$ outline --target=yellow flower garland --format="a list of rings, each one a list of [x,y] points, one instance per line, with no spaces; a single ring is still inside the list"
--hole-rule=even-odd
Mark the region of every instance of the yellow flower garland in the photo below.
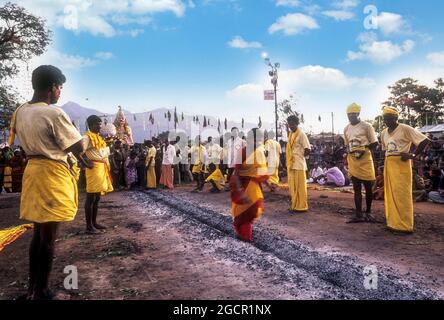
[[[89,131],[88,130],[87,135],[89,138],[93,147],[99,150],[103,149],[107,147],[105,140],[98,134]]]

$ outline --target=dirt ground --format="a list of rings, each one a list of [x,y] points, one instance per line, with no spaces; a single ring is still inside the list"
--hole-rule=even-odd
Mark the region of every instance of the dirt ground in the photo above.
[[[304,214],[288,214],[288,198],[285,190],[266,195],[264,216],[252,229],[257,240],[248,245],[233,238],[229,223],[229,193],[189,193],[193,186],[184,186],[171,191],[157,191],[153,194],[137,191],[114,192],[104,197],[101,203],[99,220],[108,227],[107,231],[98,235],[84,235],[83,210],[80,210],[74,222],[62,224],[57,242],[57,250],[51,284],[61,299],[83,300],[88,299],[235,299],[354,299],[368,296],[358,292],[355,283],[349,286],[335,281],[301,259],[300,263],[286,258],[287,253],[281,253],[284,248],[267,249],[259,243],[264,229],[277,240],[314,253],[317,262],[332,258],[347,264],[351,261],[357,265],[375,265],[387,271],[391,282],[402,285],[405,291],[404,281],[412,283],[411,288],[421,287],[426,294],[391,296],[390,290],[383,297],[388,299],[401,297],[434,298],[442,299],[444,295],[444,207],[429,203],[415,204],[415,233],[411,235],[395,235],[386,230],[384,224],[365,224],[349,225],[344,222],[352,215],[353,194],[318,191],[309,191],[310,211]],[[27,233],[0,253],[0,300],[14,299],[26,291],[28,263],[27,253],[32,231]],[[18,215],[19,195],[2,195],[0,197],[0,229],[19,224]],[[64,290],[63,283],[65,276],[63,269],[69,265],[77,266],[79,276],[79,290]],[[188,215],[181,202],[222,218],[216,223],[206,223]],[[374,211],[379,221],[384,222],[383,202],[376,202]],[[158,199],[176,199],[177,205],[170,206]],[[84,200],[84,195],[80,195],[80,205]]]

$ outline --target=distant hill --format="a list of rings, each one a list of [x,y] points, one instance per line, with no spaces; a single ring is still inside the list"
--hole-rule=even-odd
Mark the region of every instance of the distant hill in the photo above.
[[[134,113],[124,110],[126,116],[129,124],[132,129],[134,141],[139,143],[156,135],[174,128],[174,109],[159,108],[143,113]],[[84,107],[77,103],[73,102],[69,102],[61,107],[69,116],[83,134],[86,130],[86,121],[87,117],[94,114],[102,117],[109,122],[114,121],[117,110],[112,114],[89,108]],[[190,135],[193,117],[184,113],[184,120],[182,120],[182,112],[178,110],[177,113],[179,122],[176,128],[183,130]],[[213,135],[217,135],[218,119],[215,117],[205,115],[210,124],[205,129],[213,129],[215,133],[207,133]],[[228,130],[234,126],[241,128],[241,118],[237,121],[230,121],[228,118]],[[257,126],[256,124],[246,122],[243,132]],[[199,118],[200,128],[203,126],[204,115],[193,115]],[[165,115],[169,110],[171,114],[171,121],[169,122]],[[263,128],[268,129],[273,125],[263,122]],[[221,132],[224,132],[224,119],[220,119],[221,123]],[[154,125],[149,121],[150,115],[154,118]]]

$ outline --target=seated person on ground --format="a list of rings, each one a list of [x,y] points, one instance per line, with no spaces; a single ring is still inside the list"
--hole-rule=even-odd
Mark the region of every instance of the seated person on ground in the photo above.
[[[209,191],[215,193],[216,193],[221,191],[225,189],[225,178],[218,166],[217,167],[214,163],[210,163],[209,165],[210,173],[205,182],[207,182],[211,183],[212,187],[213,188]]]
[[[328,165],[328,170],[322,175],[316,179],[316,183],[317,182],[322,185],[337,187],[344,187],[345,185],[345,179],[344,175],[341,171],[333,162],[329,162]]]
[[[439,186],[438,191],[433,191],[429,193],[429,199],[435,203],[442,204],[444,204],[444,161],[441,160],[441,165],[440,163],[441,171],[441,177]]]

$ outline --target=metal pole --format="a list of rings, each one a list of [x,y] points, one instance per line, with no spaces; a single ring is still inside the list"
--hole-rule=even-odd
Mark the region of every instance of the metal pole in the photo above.
[[[332,134],[333,144],[334,142],[334,114],[333,112],[331,113],[332,119]]]
[[[276,131],[275,133],[276,141],[279,141],[278,136],[278,111],[277,94],[277,81],[274,85],[275,97],[275,125]]]

